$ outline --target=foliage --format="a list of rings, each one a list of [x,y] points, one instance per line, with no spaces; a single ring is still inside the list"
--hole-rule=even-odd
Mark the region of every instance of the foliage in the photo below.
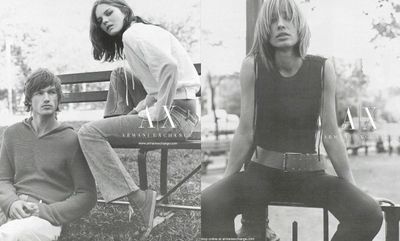
[[[206,86],[203,88],[203,92],[214,92],[215,106],[216,109],[223,109],[232,114],[240,115],[240,87],[239,74],[240,73],[236,72],[232,74],[220,75],[213,75],[209,73],[206,78],[207,82]],[[201,105],[202,103],[202,114],[207,114],[206,107],[208,101],[212,101],[213,96],[211,99],[202,98]]]
[[[185,20],[179,22],[175,22],[169,21],[165,19],[158,19],[158,20],[150,18],[150,22],[153,22],[160,25],[171,33],[181,42],[183,46],[188,52],[192,52],[193,54],[193,51],[197,44],[199,44],[200,36],[199,26],[196,26],[196,25],[193,21],[189,15]]]
[[[377,8],[383,8],[388,9],[388,13],[384,16],[379,18],[373,17],[372,27],[376,32],[375,36],[371,40],[371,42],[375,41],[381,38],[393,39],[400,36],[400,3],[393,0],[377,0]],[[368,15],[367,11],[364,13]]]
[[[235,73],[227,75],[226,75],[219,77],[223,80],[220,85],[220,89],[225,91],[221,91],[221,94],[219,99],[219,103],[222,109],[225,109],[228,113],[235,114],[239,116],[240,116],[240,100],[241,98],[239,74],[240,73],[236,72]]]
[[[366,98],[366,89],[368,85],[368,77],[364,74],[363,69],[362,60],[360,59],[355,63],[350,63],[343,60],[338,59],[334,58],[333,61],[336,72],[337,83],[336,92],[336,100],[337,118],[339,123],[343,122],[346,116],[346,112],[349,107],[355,116],[358,116],[357,110],[359,105],[363,103]]]

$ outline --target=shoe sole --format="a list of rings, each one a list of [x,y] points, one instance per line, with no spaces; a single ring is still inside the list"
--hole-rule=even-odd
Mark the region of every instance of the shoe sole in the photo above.
[[[149,235],[151,232],[153,228],[154,214],[155,210],[156,202],[157,193],[155,191],[151,191],[152,193],[151,207],[150,211],[151,213],[150,217],[149,222],[147,225],[147,228],[144,234],[141,236],[140,241],[142,241],[146,239]]]

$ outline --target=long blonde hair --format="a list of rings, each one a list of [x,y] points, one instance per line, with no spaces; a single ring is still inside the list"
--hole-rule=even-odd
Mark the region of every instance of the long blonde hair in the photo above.
[[[273,68],[274,64],[274,48],[269,42],[271,35],[271,27],[274,19],[278,18],[280,16],[285,16],[289,21],[293,22],[298,32],[299,41],[296,46],[297,52],[301,58],[304,58],[307,52],[311,35],[309,28],[304,16],[297,5],[294,0],[265,0],[259,12],[255,26],[254,37],[253,44],[247,56],[260,56],[264,65],[268,68]]]

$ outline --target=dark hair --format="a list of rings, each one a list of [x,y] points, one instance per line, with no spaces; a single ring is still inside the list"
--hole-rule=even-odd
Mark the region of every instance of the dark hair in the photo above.
[[[25,97],[24,103],[27,112],[31,111],[31,103],[32,97],[34,93],[43,89],[49,86],[55,86],[57,94],[58,100],[56,111],[60,111],[59,106],[62,95],[61,85],[61,81],[57,76],[47,69],[43,68],[40,68],[29,75],[25,83],[24,87],[24,91]]]
[[[124,0],[97,0],[93,5],[91,13],[90,24],[90,38],[93,48],[93,56],[95,60],[102,60],[110,62],[115,61],[113,60],[123,59],[123,48],[122,35],[127,28],[129,28],[132,22],[137,22],[141,23],[150,24],[151,23],[147,21],[138,16],[134,15],[132,10]],[[125,16],[122,30],[115,36],[111,36],[106,33],[101,29],[99,24],[98,24],[95,12],[98,5],[107,4],[118,8]]]

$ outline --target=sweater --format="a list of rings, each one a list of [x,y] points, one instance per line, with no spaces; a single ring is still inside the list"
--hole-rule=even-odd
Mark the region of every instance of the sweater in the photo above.
[[[39,217],[57,226],[67,223],[88,213],[96,203],[96,188],[94,180],[81,150],[76,132],[70,126],[63,124],[38,138],[31,124],[32,118],[6,128],[4,133],[0,156],[0,206],[4,212],[8,216],[11,204],[19,199],[18,195],[24,194],[39,202]]]
[[[140,80],[148,95],[143,101],[136,106],[136,109],[139,113],[146,108],[146,103],[152,103],[152,99],[155,99],[155,104],[149,108],[150,115],[153,121],[161,120],[166,117],[163,106],[170,106],[174,99],[196,99],[196,94],[200,89],[200,79],[186,51],[180,43],[172,34],[160,27],[154,25],[139,23],[133,23],[124,33],[122,38],[124,47],[124,53],[134,76]]]

